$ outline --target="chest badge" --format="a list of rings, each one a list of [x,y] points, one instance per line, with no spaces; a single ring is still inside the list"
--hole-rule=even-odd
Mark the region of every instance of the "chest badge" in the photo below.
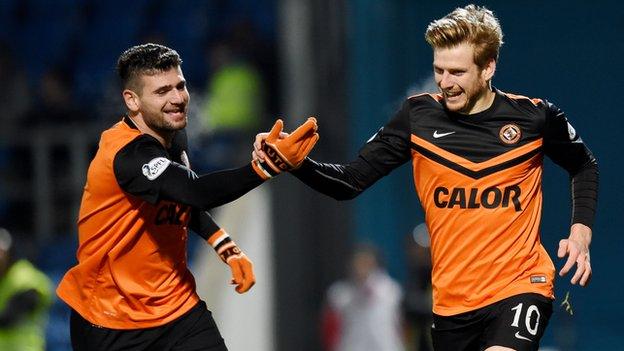
[[[522,134],[520,129],[518,125],[512,124],[507,124],[500,129],[499,133],[499,137],[502,142],[509,145],[517,143],[520,139]]]

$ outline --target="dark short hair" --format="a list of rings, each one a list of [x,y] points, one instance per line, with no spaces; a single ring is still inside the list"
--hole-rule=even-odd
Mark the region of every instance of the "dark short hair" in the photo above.
[[[182,61],[179,55],[174,49],[159,44],[148,43],[131,47],[122,53],[118,59],[116,68],[122,84],[123,88],[131,86],[137,77],[144,74],[151,75],[182,65]]]

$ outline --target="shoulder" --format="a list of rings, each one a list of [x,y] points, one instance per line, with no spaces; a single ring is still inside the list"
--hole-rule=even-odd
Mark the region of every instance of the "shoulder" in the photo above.
[[[409,96],[406,100],[404,104],[404,108],[409,108],[411,111],[425,109],[436,109],[443,110],[443,96],[438,93],[423,93],[415,95]]]
[[[541,98],[529,97],[524,95],[512,93],[497,91],[504,99],[508,103],[517,107],[525,110],[540,111],[548,111],[552,110],[557,109],[556,106],[545,99]]]
[[[138,130],[130,127],[123,121],[119,121],[110,128],[104,131],[101,135],[100,144],[111,145],[115,145],[119,144],[123,145],[143,134]]]
[[[119,184],[124,184],[126,180],[132,179],[136,176],[141,174],[145,176],[150,180],[154,179],[164,172],[170,164],[171,160],[163,145],[150,135],[144,134],[139,134],[118,150],[114,157],[113,168]]]

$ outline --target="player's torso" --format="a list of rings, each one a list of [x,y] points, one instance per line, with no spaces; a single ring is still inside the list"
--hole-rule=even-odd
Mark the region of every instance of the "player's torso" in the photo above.
[[[194,281],[186,266],[187,225],[190,210],[188,206],[169,201],[162,201],[152,204],[124,192],[118,183],[113,170],[113,161],[117,152],[139,135],[125,126],[118,125],[103,133],[98,151],[89,168],[78,221],[79,234],[78,265],[67,274],[82,292],[78,294],[74,292],[67,293],[74,301],[73,308],[79,310],[84,317],[97,324],[113,328],[148,327],[158,325],[178,314],[178,308],[195,298]]]
[[[431,235],[433,268],[434,300],[434,312],[445,315],[459,313],[491,303],[524,290],[550,295],[552,286],[552,264],[539,242],[539,225],[541,213],[542,133],[545,117],[537,102],[524,98],[508,96],[498,93],[490,109],[474,115],[463,115],[446,112],[435,96],[420,96],[410,112],[409,119],[414,180]]]

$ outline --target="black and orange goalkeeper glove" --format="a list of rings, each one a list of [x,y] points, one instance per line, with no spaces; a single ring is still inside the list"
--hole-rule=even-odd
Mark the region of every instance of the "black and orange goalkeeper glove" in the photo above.
[[[235,290],[240,294],[247,292],[255,283],[255,276],[253,270],[253,263],[240,249],[224,230],[221,229],[209,237],[208,242],[218,254],[222,261],[229,265],[232,273],[231,283],[236,286]]]
[[[262,150],[266,155],[265,162],[254,161],[254,168],[258,168],[257,172],[266,179],[285,171],[289,171],[298,168],[313,148],[320,137],[317,132],[317,125],[315,117],[309,117],[303,124],[285,138],[279,138],[283,128],[283,121],[278,119],[262,144]]]

